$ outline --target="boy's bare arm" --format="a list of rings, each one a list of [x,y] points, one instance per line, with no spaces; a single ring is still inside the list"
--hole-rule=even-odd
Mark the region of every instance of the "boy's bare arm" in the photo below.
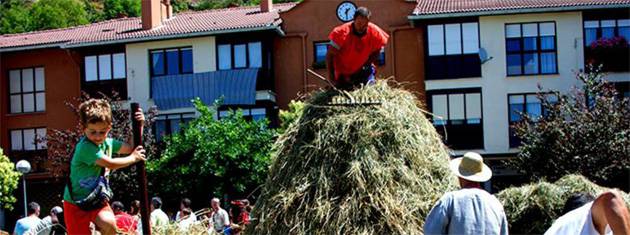
[[[114,170],[126,167],[137,162],[146,160],[145,157],[145,151],[142,146],[138,146],[129,156],[118,158],[113,158],[106,156],[104,156],[99,159],[97,159],[95,163],[99,166]]]

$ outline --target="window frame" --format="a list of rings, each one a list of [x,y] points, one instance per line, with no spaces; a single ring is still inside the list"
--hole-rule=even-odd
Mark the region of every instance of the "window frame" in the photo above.
[[[312,67],[315,69],[322,69],[327,68],[326,61],[326,56],[328,52],[329,48],[328,48],[331,44],[330,45],[330,40],[324,41],[326,40],[321,40],[323,41],[313,41],[313,62]],[[322,61],[318,61],[317,58],[317,47],[319,46],[324,46],[326,49],[326,53]]]
[[[8,113],[10,115],[31,114],[36,113],[42,113],[46,112],[46,70],[44,66],[37,65],[32,67],[26,67],[7,69],[7,87],[8,99],[7,101]],[[32,80],[33,90],[30,92],[24,92],[23,86],[23,71],[28,69],[32,69]],[[11,92],[11,71],[19,71],[19,75],[20,77],[19,81],[20,85],[20,92],[14,93]],[[25,94],[33,94],[33,111],[25,112],[24,99]],[[12,112],[11,96],[15,95],[20,95],[20,112]],[[37,90],[37,83],[36,70],[40,68],[43,70],[43,76],[44,86],[43,90]],[[37,98],[38,94],[44,94],[44,106],[43,110],[38,111]]]
[[[516,121],[512,121],[511,118],[512,111],[511,108],[510,98],[514,96],[521,96],[523,99],[522,109],[523,107],[523,113],[529,114],[527,110],[527,104],[528,106],[527,97],[528,96],[534,95],[539,102],[540,106],[541,114],[540,118],[544,118],[548,112],[544,107],[542,101],[538,97],[539,92],[526,92],[522,93],[507,93],[507,106],[508,114],[507,118],[508,122],[508,132],[509,148],[517,148],[521,145],[520,142],[521,140],[515,135],[513,126],[519,122],[521,122],[523,119]],[[554,93],[550,92],[546,92],[545,95],[555,95]]]
[[[619,30],[620,26],[619,25],[619,21],[622,20],[630,20],[630,17],[626,18],[622,18],[617,17],[610,19],[603,18],[599,19],[583,19],[582,24],[584,43],[583,47],[590,47],[590,44],[587,43],[586,38],[586,23],[592,21],[598,22],[597,23],[596,32],[596,36],[595,41],[596,41],[602,38],[602,31],[601,22],[604,21],[614,20],[615,21],[614,32],[614,37],[620,37]],[[626,39],[629,45],[630,43],[630,38],[626,38]],[[630,26],[622,26],[625,27],[629,27],[630,29]],[[587,29],[591,29],[593,28],[589,28]]]
[[[191,119],[189,122],[193,120],[197,118],[197,117],[195,112],[183,112],[181,113],[173,113],[161,114],[157,115],[155,121],[156,119],[154,130],[154,134],[157,140],[160,141],[167,135],[171,135],[175,132],[173,132],[172,121],[174,120],[179,121],[180,125],[183,123],[188,123],[188,122],[184,122],[185,119]],[[165,131],[164,135],[159,135],[157,125],[158,121],[165,121]],[[180,117],[176,118],[171,118],[169,117],[174,115],[178,115]],[[188,116],[192,115],[192,117]],[[186,116],[188,117],[183,117]],[[180,130],[181,132],[181,127]]]
[[[38,134],[37,135],[39,129],[44,129],[45,133],[46,133],[45,138],[47,138],[48,131],[46,126],[37,126],[39,127],[21,128],[16,128],[8,129],[9,148],[10,152],[33,152],[46,150],[48,149],[48,145],[47,139],[44,148],[39,148],[39,143],[34,143],[34,145],[35,149],[31,150],[27,150],[26,147],[26,141],[24,137],[24,131],[27,130],[34,130],[35,136],[36,139]],[[20,131],[21,133],[21,144],[22,148],[20,149],[13,149],[13,141],[12,132],[15,131]]]
[[[463,18],[459,19],[439,20],[428,22],[424,27],[426,33],[424,45],[425,49],[424,53],[425,59],[424,67],[426,80],[437,80],[452,79],[473,78],[482,77],[481,65],[481,61],[479,57],[479,51],[481,48],[481,38],[479,18]],[[460,50],[459,54],[447,54],[447,44],[446,25],[459,24],[460,46]],[[441,54],[430,55],[430,41],[429,26],[441,26],[442,32],[441,38],[442,40],[442,50]],[[464,24],[476,24],[477,48],[477,52],[465,52],[464,42],[465,42]],[[448,67],[459,65],[469,65],[459,70],[455,71],[449,70]],[[445,66],[432,66],[435,64]]]
[[[107,82],[115,80],[126,80],[128,76],[127,69],[127,57],[126,52],[116,52],[114,53],[103,53],[84,55],[83,58],[83,65],[82,82],[88,83],[92,83]],[[100,74],[100,56],[105,55],[110,55],[110,69],[111,79],[101,79]],[[118,54],[123,54],[124,62],[124,66],[123,70],[125,75],[123,78],[115,78],[114,59],[114,55]],[[96,57],[96,80],[88,81],[87,78],[87,69],[86,58],[89,57]]]
[[[265,57],[264,49],[264,45],[263,40],[247,40],[245,41],[231,42],[215,43],[216,59],[215,65],[217,71],[227,70],[244,69],[255,68],[259,69],[263,69],[265,64],[264,61]],[[229,45],[231,58],[230,59],[230,69],[220,69],[220,61],[221,59],[219,51],[219,47],[224,45]],[[250,54],[250,43],[260,43],[260,56],[261,54],[260,63],[260,67],[251,67]],[[235,53],[235,49],[234,49],[236,45],[245,45],[245,62],[246,62],[244,67],[235,67],[236,61]]]
[[[194,50],[192,45],[190,46],[173,47],[165,48],[151,49],[148,51],[149,61],[149,70],[151,78],[155,77],[175,75],[188,74],[194,74]],[[168,60],[166,55],[166,51],[177,50],[178,60],[178,74],[168,74]],[[153,66],[153,53],[162,51],[163,59],[162,65],[164,69],[164,74],[155,74]],[[191,62],[192,64],[192,71],[188,72],[183,72],[183,63],[182,50],[187,50],[190,49],[192,58]]]
[[[558,38],[557,23],[554,21],[537,21],[535,22],[530,22],[508,23],[504,24],[505,52],[505,67],[506,77],[532,76],[543,75],[559,75],[558,54]],[[554,49],[552,50],[547,49],[543,50],[541,45],[541,37],[550,37],[548,36],[540,36],[540,24],[553,23],[554,27]],[[523,25],[527,24],[536,24],[537,31],[536,42],[537,50],[524,50],[524,38],[531,38],[523,36]],[[551,73],[542,73],[542,62],[541,57],[542,53],[549,53],[552,52],[555,54],[555,72]],[[537,57],[537,73],[525,73],[525,67],[524,54],[531,54],[535,53]],[[520,55],[520,74],[509,74],[509,66],[508,59],[510,55]],[[520,36],[517,38],[507,38],[507,27],[511,25],[519,25]],[[519,39],[519,52],[510,52],[508,49],[508,39]]]
[[[438,125],[434,124],[434,117],[432,116],[428,119],[431,123],[438,131],[456,128],[461,129],[472,128],[476,128],[481,132],[472,134],[480,134],[479,143],[461,143],[457,142],[445,143],[448,145],[453,145],[453,149],[461,150],[470,149],[483,149],[485,144],[484,141],[484,129],[483,94],[481,87],[475,87],[471,88],[444,89],[432,90],[426,90],[426,104],[430,112],[434,111],[433,102],[433,97],[437,95],[446,95],[446,109],[448,113],[444,119],[446,124]],[[459,95],[459,94],[463,95],[463,112],[464,118],[462,123],[453,123],[450,118],[451,113],[450,110],[451,103],[449,99],[449,95]],[[467,117],[468,115],[466,98],[468,94],[479,94],[479,123],[469,123]],[[448,140],[442,140],[446,142]]]

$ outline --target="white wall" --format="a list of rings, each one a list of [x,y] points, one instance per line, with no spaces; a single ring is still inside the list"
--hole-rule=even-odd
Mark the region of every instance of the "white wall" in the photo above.
[[[527,14],[519,15],[493,16],[479,17],[480,44],[493,58],[482,65],[482,78],[476,78],[441,80],[425,80],[426,90],[474,87],[482,87],[482,96],[484,135],[484,149],[481,153],[501,153],[516,152],[509,149],[508,94],[536,92],[539,84],[548,89],[567,91],[576,84],[575,73],[583,68],[582,18],[580,12],[568,12],[564,13]],[[508,77],[506,69],[505,28],[505,23],[520,23],[541,22],[544,21],[554,21],[556,25],[558,75],[540,75]]]
[[[150,73],[149,50],[167,48],[192,46],[193,52],[193,69],[194,73],[199,73],[203,72],[216,71],[216,56],[215,37],[199,37],[174,40],[157,41],[129,44],[126,45],[127,62],[127,71],[128,77],[127,79],[128,93],[131,98],[130,102],[139,102],[142,109],[146,110],[155,103],[150,99]],[[194,110],[191,104],[191,108],[187,108],[174,110],[160,110],[160,113],[166,113],[189,112]]]

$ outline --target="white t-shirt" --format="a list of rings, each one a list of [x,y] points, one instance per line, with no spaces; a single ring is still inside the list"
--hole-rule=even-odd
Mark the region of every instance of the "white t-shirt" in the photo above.
[[[37,226],[41,219],[37,217],[33,216],[28,216],[26,217],[21,219],[16,222],[15,228],[14,230],[15,234],[20,235],[26,234],[33,228]]]
[[[212,215],[213,229],[216,231],[223,231],[224,227],[230,225],[229,217],[227,212],[223,209],[219,207],[219,210]]]
[[[193,222],[198,220],[197,219],[197,218],[195,214],[193,213],[192,212],[189,216],[189,218],[193,220]],[[175,218],[176,221],[180,221],[180,217],[181,211],[178,211]]]
[[[590,202],[578,208],[573,210],[558,218],[552,225],[545,233],[545,235],[565,235],[563,234],[572,235],[599,235],[593,223],[591,210],[593,202]],[[605,235],[611,235],[613,234],[609,226],[606,224]]]
[[[150,213],[150,222],[152,227],[157,226],[163,226],[168,224],[169,220],[167,215],[160,209],[156,209]]]

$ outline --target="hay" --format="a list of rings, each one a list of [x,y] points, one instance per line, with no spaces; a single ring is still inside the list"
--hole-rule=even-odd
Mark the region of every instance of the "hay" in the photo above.
[[[324,106],[340,95],[333,91],[322,91],[314,94],[306,104],[302,116],[293,123],[275,144],[276,151],[267,181],[253,211],[254,222],[245,230],[249,234],[421,234],[425,218],[435,202],[446,192],[456,189],[456,179],[448,170],[448,154],[433,126],[424,116],[415,97],[411,93],[391,87],[384,82],[379,82],[375,85],[365,87],[350,93],[357,100],[380,100],[383,104],[372,106]]]
[[[593,183],[584,177],[579,175],[567,175],[552,184],[544,181],[519,187],[514,187],[506,189],[496,195],[503,205],[510,225],[510,233],[515,234],[542,234],[551,226],[554,220],[561,216],[562,209],[568,197],[575,193],[584,192],[588,192],[595,196],[609,189],[601,187]],[[621,192],[626,202],[630,202],[628,194]]]

